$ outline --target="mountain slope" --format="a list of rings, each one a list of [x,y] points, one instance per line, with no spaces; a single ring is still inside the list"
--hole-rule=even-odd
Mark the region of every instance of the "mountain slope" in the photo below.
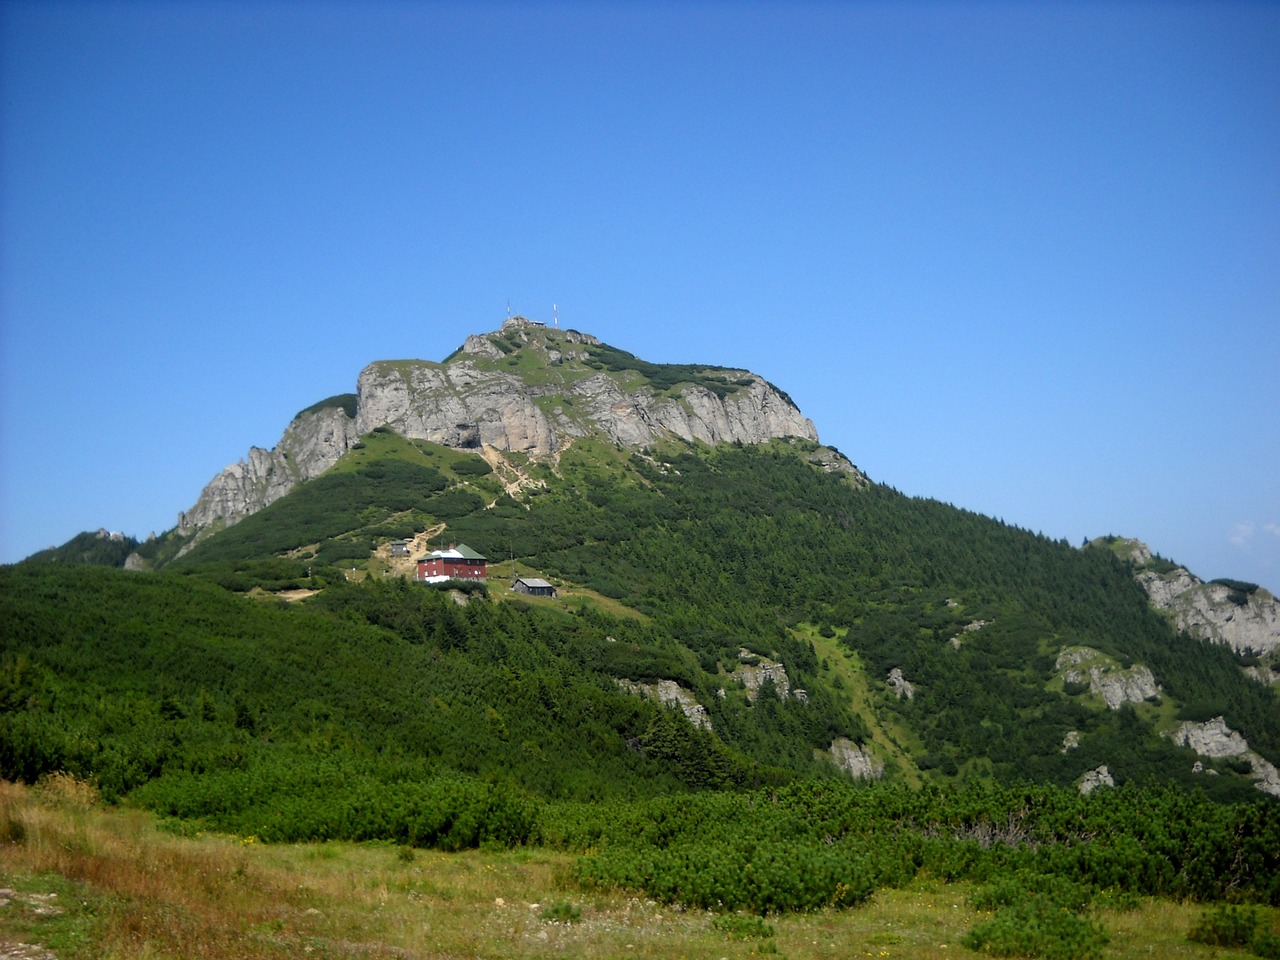
[[[331,587],[309,604],[290,606],[235,596],[196,577],[31,564],[0,569],[0,620],[6,628],[0,683],[0,769],[5,777],[33,781],[46,771],[65,770],[96,781],[110,800],[128,795],[184,815],[251,818],[302,787],[350,776],[371,790],[407,779],[472,776],[549,796],[649,795],[691,786],[768,784],[786,778],[670,716],[661,706],[626,695],[597,667],[615,642],[648,647],[651,633],[642,623],[578,618],[551,608],[476,600],[461,608],[447,592],[411,587],[401,580]]]
[[[1103,544],[1080,550],[935,501],[910,498],[868,480],[817,436],[781,392],[746,373],[710,367],[652,365],[586,337],[519,323],[474,339],[442,364],[388,363],[367,367],[358,396],[333,398],[303,412],[295,423],[350,420],[358,435],[319,472],[338,448],[322,442],[305,466],[300,446],[277,451],[289,481],[272,484],[270,502],[138,545],[134,563],[242,593],[299,591],[307,614],[354,625],[350,643],[402,645],[410,664],[453,663],[485,697],[473,704],[465,750],[415,748],[387,733],[353,738],[354,757],[387,754],[449,774],[490,773],[525,789],[587,795],[637,789],[638,757],[663,775],[639,777],[659,790],[801,776],[879,776],[908,783],[1033,780],[1062,785],[1170,780],[1227,799],[1280,790],[1280,717],[1274,691],[1246,677],[1240,653],[1181,633],[1151,607],[1128,562]],[[130,611],[116,607],[76,628],[61,608],[76,601],[74,584],[64,581],[5,613],[58,630],[19,652],[92,714],[93,656],[72,658],[83,677],[49,661],[47,650],[113,643]],[[425,602],[388,553],[390,541],[465,542],[494,560],[489,599],[472,596],[462,617],[450,602]],[[556,693],[509,702],[507,685],[544,672],[622,720],[606,735]],[[171,652],[152,661],[155,678],[137,680],[139,697],[153,702],[159,683],[196,693]],[[555,600],[517,600],[497,572],[548,577],[561,591]],[[297,682],[343,699],[346,670],[270,686],[282,703],[294,703]],[[153,772],[122,792],[193,771],[147,760],[143,746],[117,744],[110,749]],[[297,743],[306,717],[293,706],[265,705],[280,716],[274,736]],[[176,633],[202,630],[203,614],[175,613]],[[319,698],[340,729],[349,714]],[[240,677],[242,651],[223,657]],[[234,764],[205,759],[202,775]],[[513,623],[538,617],[533,635]]]
[[[867,767],[894,779],[1032,779],[1067,785],[1105,764],[1114,782],[1154,778],[1198,785],[1225,799],[1250,790],[1247,770],[1225,755],[1195,771],[1199,757],[1172,739],[1180,724],[1222,714],[1262,756],[1275,756],[1279,742],[1273,693],[1241,675],[1237,655],[1172,632],[1110,550],[1078,550],[936,502],[914,499],[813,466],[810,442],[708,448],[683,443],[632,454],[600,441],[582,440],[561,455],[555,472],[545,467],[522,503],[504,494],[501,479],[479,456],[400,437],[382,428],[328,473],[190,550],[173,567],[236,589],[326,587],[311,604],[367,621],[386,566],[376,551],[383,540],[430,528],[496,556],[515,555],[520,569],[553,578],[563,595],[538,607],[573,611],[595,633],[593,652],[574,655],[599,682],[678,687],[706,714],[714,743],[742,758],[812,776],[816,757],[839,756],[842,744],[859,744]],[[1119,695],[1074,679],[1063,652],[1080,650],[1117,672],[1144,667],[1159,685],[1158,695]],[[404,596],[408,609],[372,618],[410,643],[448,631],[449,606],[413,607],[419,588]],[[508,607],[506,586],[493,583],[495,611]],[[534,723],[555,726],[554,714],[524,711]],[[478,678],[497,670],[497,661],[476,668]],[[698,767],[685,776],[703,782],[710,774]],[[590,764],[606,766],[612,747]],[[366,587],[346,584],[353,570]]]

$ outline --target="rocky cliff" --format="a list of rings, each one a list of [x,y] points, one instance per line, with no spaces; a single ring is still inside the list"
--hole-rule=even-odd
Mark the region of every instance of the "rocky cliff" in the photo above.
[[[373,362],[359,374],[356,394],[318,404],[296,417],[273,450],[253,448],[245,459],[226,468],[207,485],[194,506],[179,516],[180,531],[188,534],[230,525],[280,498],[298,483],[322,474],[364,435],[384,425],[405,436],[463,449],[491,448],[537,458],[552,457],[579,436],[598,435],[624,446],[644,446],[665,437],[697,441],[759,443],[784,436],[818,440],[814,426],[784,393],[754,373],[729,368],[650,364],[580,332],[548,329],[545,325],[517,317],[507,321],[498,332],[468,337],[462,347],[443,362],[415,360]],[[823,449],[820,466],[861,476],[837,451]]]
[[[1273,596],[1262,590],[1245,595],[1223,584],[1205,583],[1184,569],[1180,568],[1166,575],[1151,571],[1139,572],[1135,577],[1146,591],[1153,604],[1172,613],[1179,628],[1202,639],[1227,645],[1238,653],[1265,654],[1280,648],[1280,605]]]
[[[338,397],[300,413],[288,426],[279,442],[272,450],[252,447],[246,458],[225,468],[206,486],[193,507],[179,514],[178,525],[180,533],[189,534],[204,529],[231,525],[282,497],[298,483],[318,476],[334,464],[358,440],[355,421]]]
[[[1134,565],[1134,577],[1146,592],[1152,604],[1172,616],[1178,629],[1203,640],[1223,644],[1241,654],[1265,655],[1280,652],[1280,604],[1268,590],[1258,588],[1246,593],[1226,583],[1202,581],[1183,567],[1163,568],[1172,565],[1157,564],[1150,549],[1141,541],[1119,538],[1110,547]],[[1274,682],[1276,677],[1259,677]]]
[[[1272,796],[1280,797],[1280,771],[1270,761],[1251,750],[1247,741],[1237,732],[1228,727],[1223,717],[1219,716],[1204,722],[1184,722],[1172,734],[1173,742],[1191,749],[1201,756],[1209,758],[1237,758],[1247,765],[1258,789]],[[1200,771],[1205,771],[1203,765],[1198,764]]]
[[[664,369],[638,361],[630,367],[617,363],[618,353],[594,338],[571,331],[551,331],[516,317],[496,335],[471,336],[457,354],[445,362],[407,361],[373,363],[360,374],[358,427],[361,434],[385,424],[405,436],[462,448],[486,446],[538,456],[549,456],[576,437],[595,432],[625,446],[643,446],[666,436],[701,441],[759,443],[778,437],[818,438],[814,427],[784,394],[755,374],[738,370],[682,368],[685,380],[666,390],[645,375],[646,369]],[[605,362],[597,356],[607,349]]]

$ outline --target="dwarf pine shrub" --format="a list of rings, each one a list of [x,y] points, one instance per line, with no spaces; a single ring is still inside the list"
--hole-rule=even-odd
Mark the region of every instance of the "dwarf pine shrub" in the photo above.
[[[998,877],[971,897],[969,903],[977,910],[993,910],[1016,905],[1036,897],[1046,899],[1057,905],[1078,913],[1086,909],[1094,900],[1094,891],[1061,876],[1034,872],[1027,870],[1020,870]]]
[[[1267,960],[1280,960],[1280,934],[1265,932],[1258,932],[1250,943],[1250,948],[1254,954]]]
[[[580,921],[582,916],[581,908],[574,904],[564,901],[558,901],[543,910],[540,915],[541,919],[549,922],[572,923]]]
[[[1188,939],[1194,942],[1215,946],[1245,946],[1250,944],[1258,931],[1259,918],[1255,909],[1223,903],[1204,914],[1188,934]]]
[[[962,938],[962,944],[967,948],[996,956],[1037,957],[1047,960],[1098,960],[1109,938],[1100,925],[1043,895],[1033,895],[1025,900],[999,909],[991,919],[975,926]]]

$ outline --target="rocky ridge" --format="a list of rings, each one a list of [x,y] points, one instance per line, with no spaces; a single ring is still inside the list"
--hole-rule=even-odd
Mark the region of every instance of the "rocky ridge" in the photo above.
[[[225,468],[204,489],[193,507],[179,515],[179,531],[187,535],[229,526],[284,496],[297,484],[322,474],[367,433],[384,426],[410,439],[425,440],[460,449],[522,454],[534,458],[552,458],[576,438],[596,434],[622,446],[641,447],[667,437],[713,444],[724,442],[761,443],[788,436],[817,442],[817,430],[784,393],[752,372],[722,368],[664,367],[646,363],[602,344],[596,337],[514,317],[497,332],[469,336],[461,348],[443,362],[415,360],[373,362],[360,373],[353,404],[322,403],[298,415],[273,449],[251,448],[246,458]],[[815,464],[863,478],[856,468],[836,451],[823,448]],[[645,371],[669,372],[678,371],[662,383],[651,382]]]
[[[1226,583],[1204,582],[1182,566],[1162,570],[1155,565],[1153,553],[1144,542],[1127,538],[1119,538],[1110,543],[1111,549],[1134,565],[1134,578],[1143,588],[1152,604],[1172,616],[1178,629],[1200,639],[1225,645],[1240,654],[1264,655],[1280,651],[1280,602],[1267,590],[1259,588],[1246,595]]]
[[[316,477],[335,464],[358,440],[355,422],[342,406],[320,405],[298,415],[287,427],[280,441],[272,450],[252,447],[246,458],[225,468],[204,488],[197,501],[190,509],[179,514],[178,527],[180,533],[188,534],[217,525],[229,526],[281,498],[299,483]]]
[[[1203,582],[1182,567],[1169,574],[1161,574],[1154,571],[1141,571],[1134,575],[1154,605],[1173,614],[1179,629],[1204,640],[1225,645],[1241,654],[1268,654],[1280,648],[1280,605],[1272,595],[1261,589],[1246,596],[1223,584]]]

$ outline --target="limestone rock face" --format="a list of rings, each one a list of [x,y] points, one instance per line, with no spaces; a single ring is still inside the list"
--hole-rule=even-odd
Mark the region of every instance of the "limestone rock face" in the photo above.
[[[1134,564],[1134,578],[1143,588],[1153,606],[1172,615],[1177,628],[1205,641],[1227,645],[1237,653],[1263,655],[1280,651],[1280,604],[1270,592],[1260,588],[1245,596],[1227,584],[1205,582],[1183,567],[1162,570],[1154,568],[1152,550],[1140,541],[1127,538],[1108,539],[1107,544],[1121,559]],[[1257,679],[1273,683],[1279,678],[1258,673]]]
[[[1101,765],[1085,774],[1078,787],[1080,793],[1085,796],[1100,786],[1114,787],[1114,781],[1106,765]]]
[[[1191,635],[1208,641],[1227,645],[1238,653],[1265,654],[1280,649],[1280,603],[1267,591],[1260,589],[1246,598],[1244,604],[1237,602],[1241,596],[1226,585],[1203,582],[1182,567],[1166,574],[1142,570],[1135,575],[1155,606],[1173,613],[1178,627]]]
[[[190,533],[220,522],[228,526],[261,509],[287,493],[299,482],[319,476],[353,446],[359,437],[355,423],[341,406],[333,406],[301,414],[289,425],[277,446],[271,450],[253,447],[245,459],[227,467],[205,487],[195,505],[179,515],[178,527],[181,533]]]
[[[1201,756],[1212,758],[1238,757],[1250,764],[1250,774],[1258,789],[1272,796],[1280,797],[1280,771],[1274,764],[1251,749],[1243,736],[1228,727],[1222,715],[1203,722],[1184,722],[1173,734],[1174,743],[1191,749]]]
[[[1198,723],[1189,721],[1183,723],[1174,734],[1173,739],[1178,745],[1188,747],[1201,756],[1216,758],[1242,755],[1248,751],[1248,744],[1244,737],[1227,726],[1223,717],[1219,716],[1207,721]]]
[[[754,654],[743,647],[739,652],[739,659],[744,662],[734,671],[734,676],[742,682],[746,688],[748,698],[754,702],[766,680],[772,680],[778,699],[787,700],[792,694],[791,685],[784,664]]]
[[[245,459],[226,468],[208,484],[195,505],[178,518],[184,533],[233,523],[281,498],[298,483],[322,474],[363,435],[385,426],[404,436],[460,449],[514,452],[534,458],[552,458],[576,438],[592,434],[624,446],[639,447],[667,437],[713,444],[725,442],[760,443],[783,437],[817,442],[817,430],[784,393],[751,372],[718,368],[678,367],[676,375],[653,381],[647,373],[665,369],[604,346],[596,337],[574,331],[548,330],[545,325],[514,316],[496,333],[469,336],[458,351],[442,363],[418,360],[382,361],[369,364],[358,377],[354,419],[340,407],[327,407],[298,416],[273,450],[251,449]],[[863,475],[837,451],[819,448],[808,456],[825,470],[842,471],[865,482]]]
[[[520,379],[513,374],[479,371],[469,360],[458,360],[446,366],[423,361],[379,362],[367,366],[359,376],[357,430],[361,436],[383,425],[408,438],[426,440],[455,448],[478,449],[483,445],[540,457],[552,453],[560,446],[554,429]]]
[[[914,685],[906,679],[904,674],[900,667],[894,667],[887,676],[887,682],[898,698],[901,699],[904,697],[909,700],[914,699]]]
[[[834,764],[847,772],[856,779],[863,780],[881,779],[884,771],[884,763],[850,739],[841,737],[833,741],[829,751]]]
[[[758,376],[744,371],[725,371],[735,385],[722,396],[695,382],[680,383],[670,390],[655,390],[644,378],[582,366],[566,375],[565,361],[588,359],[588,348],[601,345],[599,339],[573,331],[548,331],[541,325],[518,317],[509,319],[498,334],[470,336],[456,357],[441,365],[423,360],[372,363],[359,377],[358,430],[362,434],[384,424],[406,436],[463,448],[483,444],[532,456],[552,455],[571,439],[594,431],[623,446],[642,446],[666,436],[709,443],[731,442],[760,443],[776,437],[797,437],[817,441],[817,431],[784,394]],[[492,361],[510,357],[517,348],[526,350],[550,371],[533,378],[493,368]]]
[[[1092,693],[1102,699],[1111,710],[1118,710],[1123,703],[1138,703],[1157,695],[1160,689],[1150,669],[1142,664],[1135,664],[1129,669],[1122,668],[1110,658],[1091,648],[1081,646],[1062,649],[1055,666],[1062,674],[1064,681],[1074,683],[1088,682]]]
[[[704,706],[699,703],[693,694],[672,680],[662,679],[654,683],[645,683],[619,678],[616,683],[624,690],[680,709],[690,722],[703,729],[712,730],[711,720]]]
[[[504,356],[502,350],[490,340],[484,337],[476,335],[469,335],[461,348],[463,353],[475,355],[486,356],[492,359],[500,359]]]
[[[666,436],[714,444],[724,442],[760,443],[776,437],[797,437],[817,441],[816,428],[783,395],[761,378],[744,372],[740,378],[747,383],[724,398],[697,384],[684,385],[677,396],[660,396],[648,390],[627,391],[615,378],[603,374],[591,377],[574,385],[571,392],[576,406],[603,429],[608,438],[626,446],[642,446]]]

